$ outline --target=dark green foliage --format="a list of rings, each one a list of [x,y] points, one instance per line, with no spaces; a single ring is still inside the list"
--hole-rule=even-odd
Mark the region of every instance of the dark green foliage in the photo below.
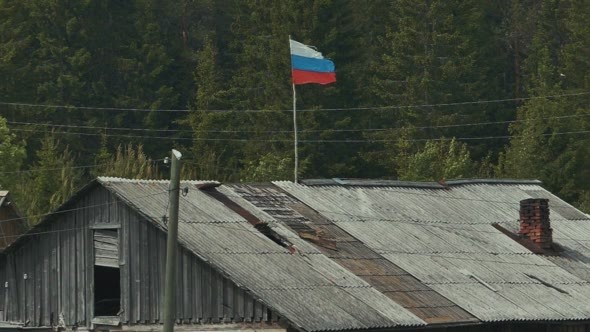
[[[538,178],[543,180],[545,184],[563,198],[578,204],[587,211],[588,205],[590,158],[590,139],[583,133],[590,128],[590,116],[589,97],[586,95],[573,98],[545,99],[530,100],[519,108],[517,118],[522,121],[511,126],[511,133],[515,135],[499,163],[499,172],[501,176]],[[590,54],[590,29],[587,23],[590,18],[590,5],[582,1],[548,1],[541,2],[540,12],[542,16],[537,25],[536,33],[532,39],[529,55],[526,61],[526,72],[529,79],[525,87],[534,95],[553,95],[573,91],[587,91],[590,87],[590,64],[582,59],[584,54]],[[583,132],[564,136],[563,132]],[[557,119],[544,119],[548,117],[564,117]]]
[[[4,174],[0,176],[0,189],[5,189],[10,188],[14,183],[16,173],[20,169],[25,157],[25,148],[22,143],[19,143],[16,139],[15,134],[11,133],[9,129],[6,125],[6,120],[0,116],[0,174]]]
[[[103,146],[100,151],[97,158],[99,162],[96,167],[94,173],[98,176],[105,176],[138,179],[157,179],[161,178],[158,164],[149,158],[144,152],[142,144],[135,147],[131,145],[124,147],[120,145],[112,156]]]
[[[288,37],[315,46],[336,63],[338,82],[328,86],[306,85],[297,87],[297,109],[339,108],[343,110],[298,113],[301,177],[374,177],[433,180],[456,177],[491,176],[540,179],[561,196],[586,209],[590,206],[590,149],[589,95],[484,103],[464,103],[590,91],[590,4],[574,0],[465,1],[355,0],[184,0],[180,1],[136,0],[126,1],[0,0],[0,102],[106,107],[114,110],[0,105],[0,115],[7,119],[10,133],[0,124],[0,152],[13,157],[0,161],[0,172],[35,170],[11,181],[4,177],[0,185],[18,193],[30,188],[34,194],[19,196],[28,214],[45,213],[94,175],[162,178],[167,171],[151,160],[164,158],[174,146],[185,154],[183,178],[213,179],[225,181],[261,181],[291,178],[293,154],[292,94]],[[72,126],[55,128],[17,123],[48,123]],[[190,109],[190,112],[157,112],[158,109]],[[94,164],[101,166],[75,169],[70,166]],[[512,138],[464,139],[512,135]],[[124,111],[116,108],[134,108],[148,111]],[[389,109],[370,109],[381,106],[394,106]],[[233,110],[237,112],[214,112],[210,110]],[[60,171],[42,171],[49,166]]]
[[[452,140],[450,141],[428,141],[425,145],[423,149],[412,155],[407,156],[402,163],[405,167],[398,169],[399,178],[403,180],[417,180],[434,181],[448,179],[471,178],[474,173],[475,166],[471,158],[466,144]]]
[[[32,166],[28,172],[19,175],[14,185],[11,189],[19,203],[19,207],[28,213],[29,222],[33,224],[42,219],[43,215],[53,210],[71,196],[78,188],[80,184],[81,172],[75,168],[74,159],[72,153],[67,146],[63,146],[52,134],[48,134],[42,140],[40,149],[36,152],[37,162]]]

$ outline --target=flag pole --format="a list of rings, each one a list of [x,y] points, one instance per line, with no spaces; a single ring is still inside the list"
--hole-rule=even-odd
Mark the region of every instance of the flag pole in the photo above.
[[[297,127],[296,106],[296,90],[294,82],[292,85],[293,91],[293,115],[294,137],[294,183],[297,183],[298,179],[298,132]]]
[[[294,81],[292,82],[293,98],[293,117],[294,139],[294,183],[297,183],[298,179],[298,132],[297,128],[296,105],[296,90]],[[289,44],[291,48],[291,37],[289,34]]]
[[[294,182],[298,183],[298,137],[296,107],[296,84],[300,84],[315,83],[325,85],[336,81],[334,63],[329,59],[325,57],[313,47],[294,41],[289,37],[291,56],[292,85],[293,93],[293,107],[294,149]],[[297,78],[294,77],[297,73]]]

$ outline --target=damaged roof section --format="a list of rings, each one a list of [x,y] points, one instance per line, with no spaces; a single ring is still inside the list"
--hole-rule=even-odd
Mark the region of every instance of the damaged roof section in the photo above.
[[[236,195],[238,195],[260,210],[284,224],[303,239],[314,244],[322,253],[388,297],[401,305],[428,323],[469,322],[477,321],[477,319],[418,280],[405,271],[341,229],[328,219],[273,185],[228,185]]]

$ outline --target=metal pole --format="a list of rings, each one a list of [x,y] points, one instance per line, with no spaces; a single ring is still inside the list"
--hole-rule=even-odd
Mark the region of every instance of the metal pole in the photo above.
[[[297,183],[298,179],[298,132],[297,128],[296,105],[296,92],[295,83],[292,83],[293,95],[293,115],[294,137],[294,183]],[[289,34],[289,45],[291,48],[291,37]],[[292,49],[291,52],[293,51]]]
[[[294,183],[297,183],[298,179],[298,132],[297,127],[296,106],[296,93],[295,84],[292,85],[293,89],[293,114],[294,136]]]
[[[175,282],[176,266],[176,255],[178,232],[179,199],[180,187],[180,178],[181,160],[182,155],[179,151],[172,149],[170,185],[169,188],[169,201],[167,243],[166,261],[165,282],[164,304],[163,313],[163,332],[173,332],[175,319],[175,298],[176,286]]]

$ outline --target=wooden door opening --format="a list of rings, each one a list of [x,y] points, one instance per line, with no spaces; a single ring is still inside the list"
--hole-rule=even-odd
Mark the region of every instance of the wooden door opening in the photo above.
[[[95,284],[94,295],[94,316],[118,316],[120,309],[120,270],[117,268],[94,265],[94,280]]]
[[[117,316],[121,308],[120,300],[121,296],[119,260],[118,241],[118,231],[110,229],[95,229],[94,234],[94,317],[105,316]]]

